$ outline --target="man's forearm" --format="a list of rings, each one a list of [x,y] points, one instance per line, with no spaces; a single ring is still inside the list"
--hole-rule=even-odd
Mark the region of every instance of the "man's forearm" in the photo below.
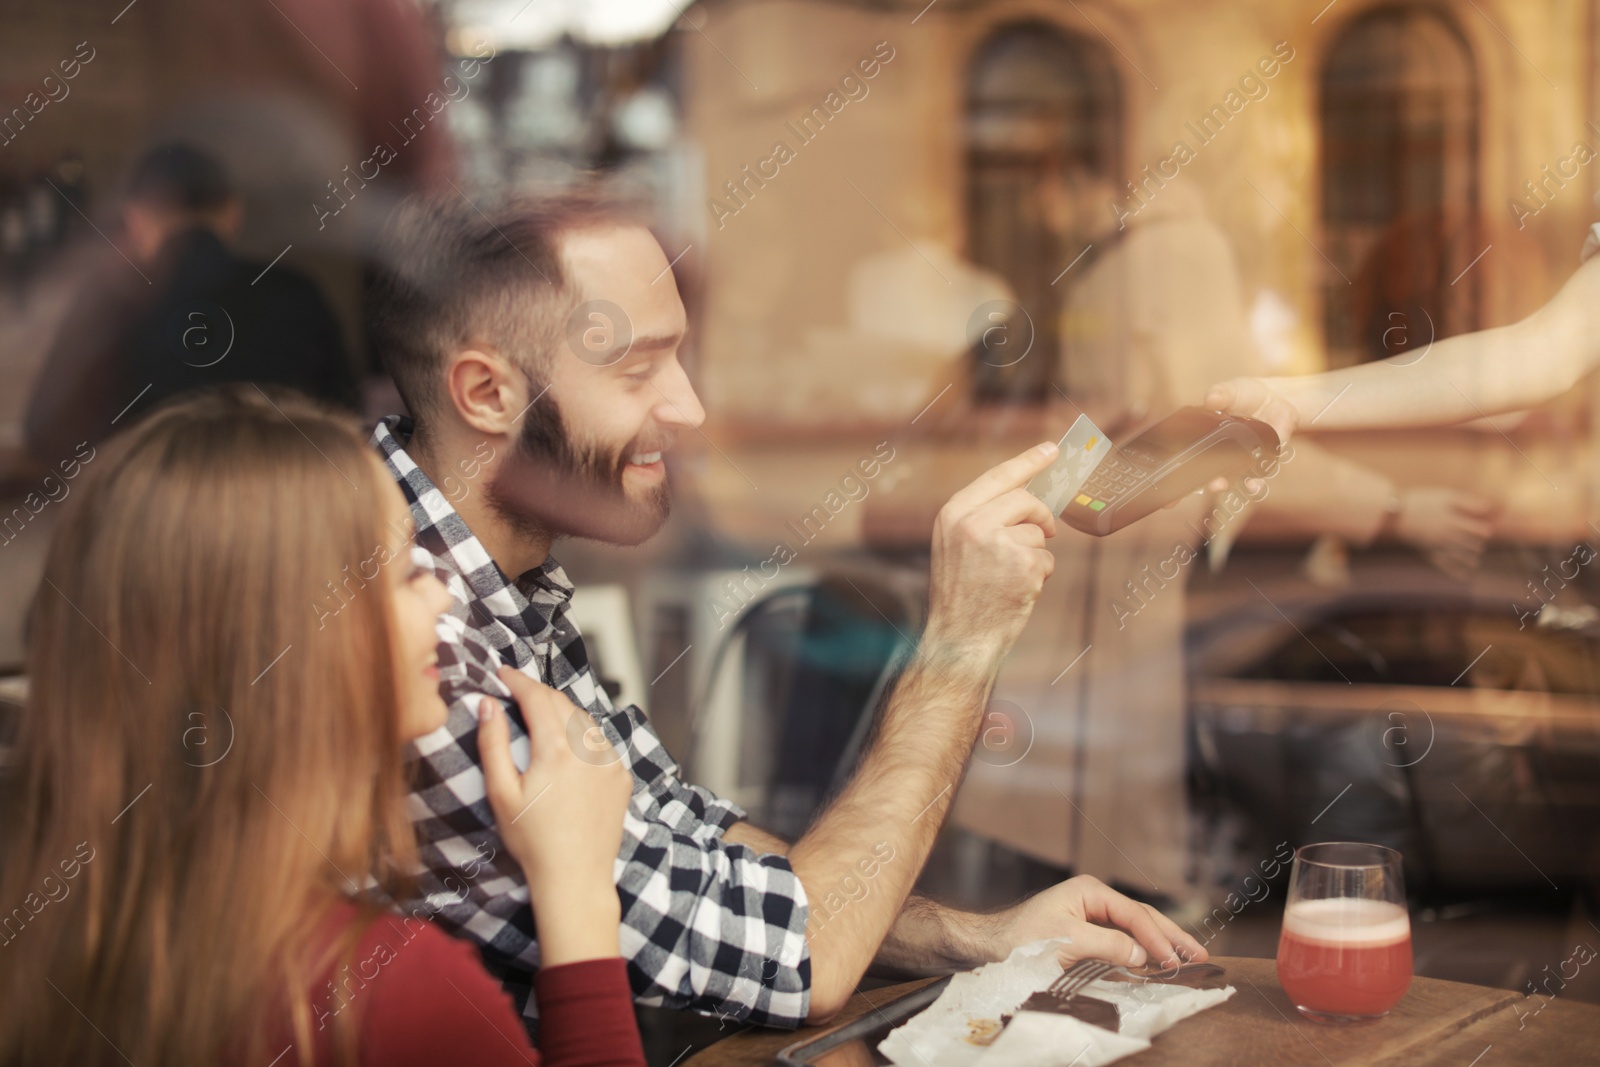
[[[1055,561],[1043,542],[1056,528],[1047,507],[1023,488],[1059,455],[1056,445],[1044,442],[992,468],[952,496],[935,520],[931,547],[928,621],[914,657],[878,717],[874,738],[849,783],[787,854],[788,864],[808,899],[807,930],[811,966],[810,1021],[826,1020],[844,1007],[899,915],[947,812],[976,737],[983,711],[1004,654],[1027,620]]]
[[[993,923],[990,917],[960,911],[911,892],[871,962],[870,973],[881,977],[914,978],[949,973],[985,962],[992,958],[989,946]],[[745,845],[763,853],[787,855],[791,845],[781,838],[742,820],[726,831],[722,837],[728,843]]]
[[[808,931],[812,960],[812,1018],[825,1020],[843,1006],[896,921],[942,823],[978,729],[982,709],[998,667],[998,649],[970,650],[935,640],[925,646],[886,706],[876,739],[850,783],[799,842],[787,854],[812,903]],[[870,865],[870,880],[862,887],[862,864]]]
[[[913,894],[909,897],[873,960],[871,974],[881,977],[906,979],[954,973],[995,959],[993,948],[997,924],[990,916],[962,911]]]

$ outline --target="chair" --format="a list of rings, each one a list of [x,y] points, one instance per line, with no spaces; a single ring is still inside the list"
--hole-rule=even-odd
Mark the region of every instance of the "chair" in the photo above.
[[[888,584],[860,575],[838,573],[807,584],[775,590],[745,607],[713,652],[691,726],[689,777],[733,742],[736,746],[735,780],[728,792],[747,809],[753,822],[790,839],[802,833],[827,798],[847,780],[865,744],[876,711],[912,649],[916,612],[908,600]],[[732,704],[735,716],[715,710]],[[737,737],[717,736],[733,726]]]

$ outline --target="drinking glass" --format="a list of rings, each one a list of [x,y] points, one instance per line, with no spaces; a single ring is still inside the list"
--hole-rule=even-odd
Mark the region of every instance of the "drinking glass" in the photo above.
[[[1309,844],[1296,849],[1277,957],[1277,972],[1283,989],[1302,1014],[1328,1022],[1380,1017],[1388,1013],[1404,994],[1411,983],[1413,959],[1400,852],[1377,845],[1347,842]]]

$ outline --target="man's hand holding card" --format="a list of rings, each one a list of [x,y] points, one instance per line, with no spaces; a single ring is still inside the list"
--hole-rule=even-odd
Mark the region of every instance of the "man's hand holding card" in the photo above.
[[[1027,489],[1047,505],[1053,515],[1059,516],[1112,448],[1111,442],[1086,415],[1080,415],[1059,442],[1059,455],[1049,468],[1029,482]]]

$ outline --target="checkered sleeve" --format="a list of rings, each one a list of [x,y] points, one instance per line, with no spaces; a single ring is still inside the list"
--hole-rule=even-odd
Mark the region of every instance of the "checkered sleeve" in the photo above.
[[[745,818],[747,813],[740,806],[702,787],[683,782],[678,765],[665,748],[644,714],[637,706],[629,705],[614,711],[603,689],[596,686],[596,695],[626,747],[637,780],[649,791],[657,806],[659,818],[676,831],[699,840],[711,840]]]
[[[715,840],[707,843],[675,832],[662,822],[641,817],[633,809],[625,820],[623,849],[616,869],[623,914],[621,945],[639,1003],[711,1012],[725,1019],[788,1029],[802,1024],[809,1010],[811,966],[805,931],[808,903],[800,882],[786,858]]]
[[[723,842],[720,831],[744,814],[735,806],[680,782],[677,769],[636,707],[596,717],[610,742],[630,761],[636,781],[615,873],[622,910],[621,947],[636,998],[641,1003],[714,1013],[723,1018],[777,1027],[799,1026],[810,1008],[810,957],[805,935],[808,898],[786,858]],[[477,760],[477,703],[484,694],[510,703],[508,691],[493,673],[501,660],[463,620],[453,615],[440,619],[440,684],[450,706],[447,724],[415,743],[416,773],[410,807],[421,850],[420,900],[407,903],[425,907],[448,931],[477,942],[487,966],[501,980],[524,1015],[537,1018],[537,1006],[529,992],[538,954],[526,883],[496,831]],[[513,760],[525,768],[530,750],[519,710],[510,706]]]

